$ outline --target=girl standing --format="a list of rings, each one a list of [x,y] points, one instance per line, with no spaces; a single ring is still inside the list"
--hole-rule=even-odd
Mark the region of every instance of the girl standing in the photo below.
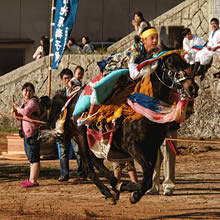
[[[38,140],[37,140],[39,128],[39,124],[35,122],[26,120],[24,119],[31,119],[38,120],[40,119],[41,111],[40,107],[39,100],[35,95],[34,97],[35,90],[34,86],[31,82],[27,82],[23,85],[22,89],[23,101],[22,107],[17,104],[13,103],[13,113],[14,111],[16,116],[20,116],[24,118],[21,122],[22,129],[24,137],[24,146],[26,155],[30,163],[30,175],[28,179],[22,182],[21,181],[21,186],[26,188],[27,187],[32,187],[39,186],[39,183],[37,181],[39,175],[40,169],[40,144]]]

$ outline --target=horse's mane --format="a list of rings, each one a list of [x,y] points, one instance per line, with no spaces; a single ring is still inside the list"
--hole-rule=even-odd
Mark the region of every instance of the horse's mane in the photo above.
[[[57,92],[59,93],[55,94],[53,98],[52,99],[51,109],[50,116],[48,122],[49,125],[51,129],[55,128],[56,121],[58,120],[62,109],[66,102],[67,102],[68,98],[67,96],[62,93]],[[78,99],[86,85],[84,85],[77,93],[76,95],[71,101],[67,107],[67,117],[65,118],[69,119],[72,115],[75,105]]]
[[[165,102],[168,102],[169,95],[170,93],[170,89],[162,84],[162,82],[158,79],[158,75],[160,78],[162,74],[161,65],[162,67],[162,62],[160,59],[158,66],[157,70],[156,68],[156,73],[154,72],[150,75],[150,79],[152,84],[153,92],[153,96],[156,98],[161,100]],[[168,80],[168,75],[166,79],[163,80]]]

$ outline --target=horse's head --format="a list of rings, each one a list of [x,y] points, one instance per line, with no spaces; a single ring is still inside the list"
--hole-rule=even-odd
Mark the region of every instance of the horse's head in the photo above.
[[[164,84],[170,88],[176,89],[181,95],[182,97],[187,98],[193,98],[197,97],[198,93],[199,87],[196,83],[191,75],[190,76],[189,66],[181,57],[178,52],[177,53],[173,53],[169,55],[165,56],[161,59],[159,60],[159,64],[161,75],[158,79],[164,83]]]

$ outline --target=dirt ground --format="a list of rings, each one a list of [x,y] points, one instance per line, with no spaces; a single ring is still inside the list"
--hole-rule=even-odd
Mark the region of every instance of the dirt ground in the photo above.
[[[29,170],[27,160],[4,159],[1,155],[0,160],[0,219],[6,220],[9,219],[102,219],[201,219],[220,219],[220,147],[218,144],[200,145],[191,143],[187,146],[183,144],[178,145],[181,154],[177,156],[176,169],[176,189],[173,196],[168,197],[163,195],[162,188],[160,195],[146,195],[136,204],[130,204],[129,199],[129,193],[121,193],[120,199],[116,205],[110,205],[101,194],[96,187],[91,181],[79,182],[75,181],[76,173],[76,161],[72,159],[70,165],[72,178],[66,183],[60,183],[56,180],[59,175],[59,160],[42,160],[41,165],[42,167],[39,181],[40,187],[31,188],[25,189],[20,187],[19,183],[27,177]],[[7,149],[5,135],[0,133],[0,154]],[[137,164],[138,177],[141,179],[141,170]],[[126,172],[122,177],[123,180],[129,180]],[[161,178],[162,179],[163,170],[162,169]]]

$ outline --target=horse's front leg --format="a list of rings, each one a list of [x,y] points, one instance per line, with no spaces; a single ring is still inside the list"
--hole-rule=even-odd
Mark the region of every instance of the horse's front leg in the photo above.
[[[152,179],[154,168],[156,163],[157,155],[157,148],[156,148],[149,152],[144,150],[143,151],[139,148],[138,150],[136,147],[136,150],[131,152],[130,153],[135,160],[141,165],[143,172],[143,178],[141,182],[137,184],[133,183],[129,183],[126,187],[129,192],[132,192],[130,197],[130,201],[132,204],[136,203],[140,200],[147,190],[149,190],[152,186]]]
[[[143,166],[142,164],[143,174],[143,178],[140,184],[131,184],[127,186],[128,190],[129,191],[133,191],[130,196],[130,202],[133,204],[137,203],[140,200],[147,190],[151,189],[152,185],[152,182],[153,170],[152,166],[150,166],[146,164],[144,164]]]
[[[109,200],[111,204],[116,204],[116,200],[108,188],[101,182],[99,178],[95,172],[91,161],[90,152],[87,141],[85,135],[83,135],[79,134],[78,136],[77,134],[77,142],[79,145],[79,151],[82,162],[83,167],[87,173],[88,176],[98,188],[103,195]]]

